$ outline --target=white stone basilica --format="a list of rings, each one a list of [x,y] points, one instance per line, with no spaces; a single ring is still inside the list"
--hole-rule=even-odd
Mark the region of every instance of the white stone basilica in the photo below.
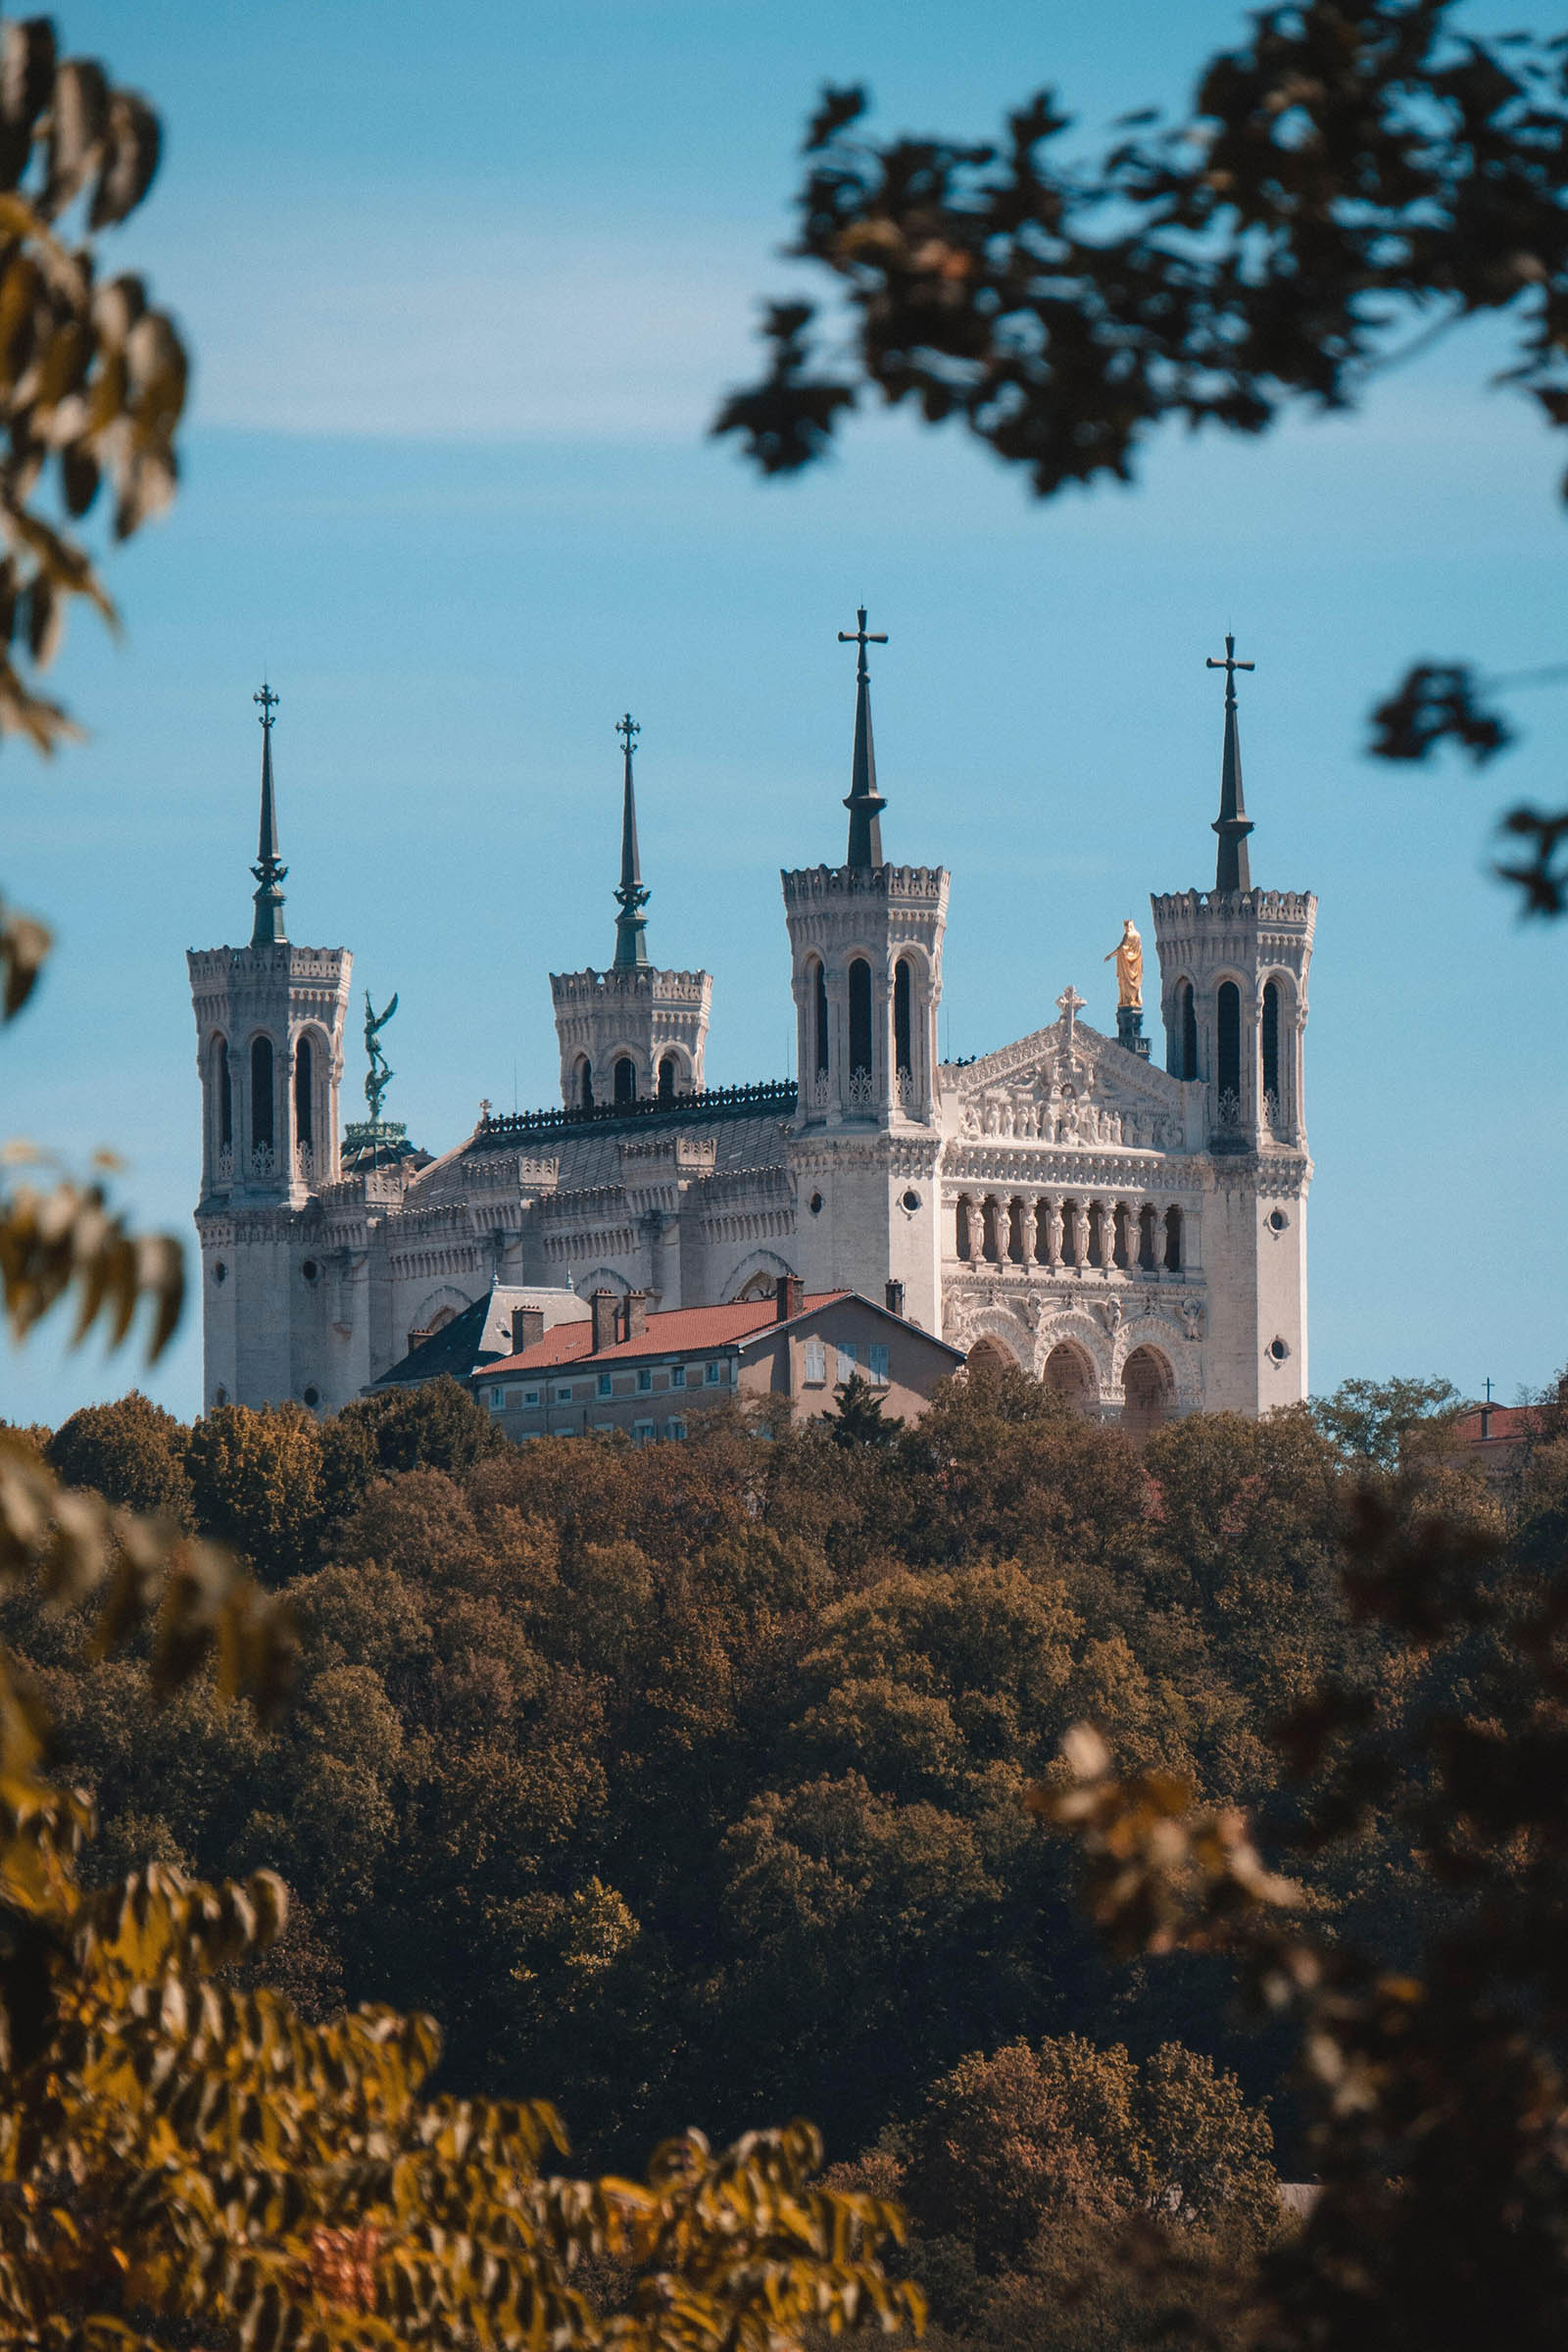
[[[542,1300],[609,1289],[664,1309],[754,1296],[796,1273],[809,1292],[855,1289],[959,1346],[1016,1362],[1095,1411],[1137,1427],[1198,1408],[1259,1413],[1306,1394],[1304,1033],[1315,898],[1250,886],[1233,657],[1228,645],[1217,883],[1152,899],[1167,1066],[1152,1065],[1139,1004],[1124,1002],[1115,1038],[1087,1027],[1070,986],[1054,1024],[965,1064],[941,1063],[937,1044],[949,873],[883,859],[862,611],[847,858],[781,875],[799,1036],[799,1082],[704,1089],[710,976],[659,969],[648,959],[632,782],[636,727],[625,719],[621,906],[612,966],[551,977],[561,1059],[562,1108],[481,1119],[472,1133],[433,1159],[378,1115],[342,1132],[338,1116],[353,960],[348,950],[298,948],[285,939],[271,758],[272,698],[265,688],[261,839],[251,944],[189,954],[203,1101],[202,1252],[206,1403],[296,1400],[327,1412],[366,1391],[416,1345],[496,1286]]]

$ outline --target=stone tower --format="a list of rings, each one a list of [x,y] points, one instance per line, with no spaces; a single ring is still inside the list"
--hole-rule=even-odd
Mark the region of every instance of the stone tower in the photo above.
[[[633,756],[639,728],[628,712],[616,726],[624,754],[621,865],[614,954],[611,968],[550,976],[560,1051],[563,1102],[568,1109],[656,1098],[670,1101],[702,1090],[712,983],[709,973],[662,970],[651,965],[645,942],[647,891],[641,880],[633,778]]]
[[[880,1300],[889,1284],[901,1286],[903,1312],[925,1329],[941,1331],[941,1304],[937,1169],[941,1147],[937,1022],[949,885],[947,869],[898,866],[883,859],[866,649],[886,637],[867,634],[863,608],[856,631],[839,637],[858,646],[856,719],[846,861],[782,873],[798,1025],[799,1094],[789,1156],[795,1184],[800,1269],[808,1291],[849,1287]]]
[[[1306,1198],[1312,1172],[1305,1130],[1303,1039],[1317,900],[1310,894],[1261,890],[1250,883],[1234,673],[1253,665],[1234,661],[1234,637],[1227,636],[1224,667],[1227,682],[1216,879],[1212,893],[1191,890],[1152,898],[1169,1071],[1180,1080],[1202,1082],[1202,1134],[1195,1139],[1212,1158],[1214,1198],[1205,1203],[1203,1255],[1210,1283],[1210,1391],[1246,1412],[1259,1412],[1307,1395]]]
[[[263,731],[260,831],[252,939],[247,947],[190,951],[187,959],[197,1030],[203,1123],[202,1187],[196,1217],[202,1257],[205,1408],[226,1401],[318,1400],[314,1324],[308,1298],[316,1268],[303,1230],[307,1205],[339,1176],[339,1094],[352,959],[347,950],[297,948],[286,939],[270,743],[277,698],[266,685],[258,696]]]

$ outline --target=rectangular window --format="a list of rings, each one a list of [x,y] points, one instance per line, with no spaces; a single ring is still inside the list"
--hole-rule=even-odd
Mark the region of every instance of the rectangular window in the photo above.
[[[639,1394],[651,1393],[653,1386],[653,1372],[651,1367],[639,1367],[636,1376],[636,1389]]]
[[[643,1445],[653,1442],[656,1432],[656,1424],[650,1420],[639,1420],[633,1424],[633,1435],[635,1443]]]
[[[492,1409],[500,1409],[505,1403],[505,1391],[497,1386],[489,1391],[489,1402]]]
[[[858,1369],[859,1358],[858,1343],[839,1343],[837,1349],[839,1382],[846,1383]]]
[[[670,1417],[665,1424],[665,1434],[667,1439],[677,1441],[686,1439],[687,1426],[683,1418]]]
[[[809,1338],[804,1344],[804,1380],[807,1385],[826,1385],[825,1344],[820,1338]]]
[[[602,1398],[609,1398],[612,1394],[612,1376],[608,1373],[602,1373],[598,1376],[597,1389],[598,1396]]]
[[[872,1344],[869,1348],[869,1374],[873,1383],[879,1386],[887,1386],[889,1379],[889,1348],[886,1345]]]
[[[571,1385],[559,1385],[555,1391],[555,1399],[557,1403],[571,1403],[573,1393]]]
[[[669,1387],[674,1390],[684,1390],[686,1383],[686,1368],[684,1364],[675,1364],[669,1368]]]
[[[719,1362],[710,1361],[705,1367],[705,1379],[707,1385],[719,1385],[723,1376],[723,1365]]]
[[[522,1391],[522,1403],[527,1407],[536,1407],[540,1404],[541,1392],[535,1388]]]

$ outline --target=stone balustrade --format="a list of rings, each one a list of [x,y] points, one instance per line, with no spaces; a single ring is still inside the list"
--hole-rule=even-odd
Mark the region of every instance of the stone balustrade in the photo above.
[[[1011,1193],[964,1191],[954,1201],[953,1252],[960,1263],[978,1265],[984,1263],[1080,1275],[1091,1272],[1154,1277],[1186,1271],[1184,1219],[1180,1204],[1106,1193]]]

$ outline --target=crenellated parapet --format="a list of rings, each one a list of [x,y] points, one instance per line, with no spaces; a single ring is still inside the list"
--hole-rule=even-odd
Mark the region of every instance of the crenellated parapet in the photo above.
[[[902,904],[945,913],[951,879],[947,868],[886,864],[870,867],[819,865],[780,872],[786,909],[805,909],[814,903],[866,899]]]

